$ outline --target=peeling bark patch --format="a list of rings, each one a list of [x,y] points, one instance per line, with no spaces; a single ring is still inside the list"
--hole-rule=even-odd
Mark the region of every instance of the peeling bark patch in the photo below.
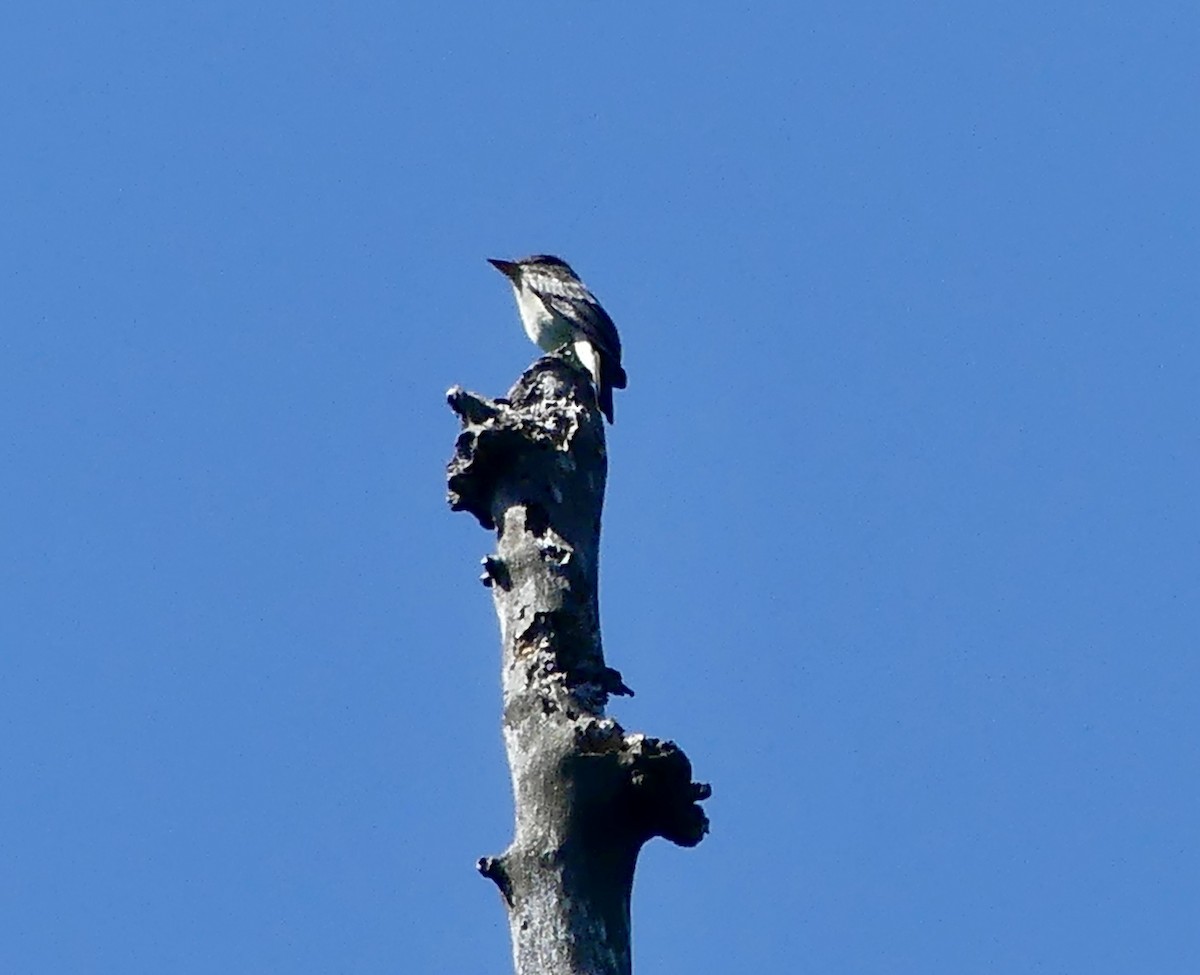
[[[514,642],[515,653],[519,657],[530,656],[541,651],[549,652],[553,657],[552,648],[557,632],[554,622],[555,612],[536,612],[526,625],[515,635]]]

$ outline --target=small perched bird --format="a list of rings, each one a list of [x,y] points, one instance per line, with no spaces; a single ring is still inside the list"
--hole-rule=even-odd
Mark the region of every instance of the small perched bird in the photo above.
[[[621,344],[615,325],[604,309],[568,264],[559,258],[551,255],[535,255],[515,261],[488,259],[512,284],[523,326],[530,339],[547,353],[570,343],[581,365],[592,375],[599,405],[609,424],[613,422],[612,388],[626,388],[627,376],[621,365]]]

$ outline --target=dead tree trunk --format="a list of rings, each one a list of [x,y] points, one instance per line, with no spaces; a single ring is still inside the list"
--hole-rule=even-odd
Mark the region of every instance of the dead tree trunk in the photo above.
[[[686,847],[699,843],[709,825],[698,803],[709,795],[708,785],[692,783],[690,761],[675,744],[626,732],[603,712],[609,695],[632,693],[603,658],[598,607],[598,550],[607,465],[604,427],[588,377],[562,358],[547,355],[523,374],[505,400],[490,401],[456,387],[447,396],[463,425],[448,472],[450,506],[473,514],[484,528],[497,531],[497,553],[484,559],[483,582],[492,589],[502,637],[503,728],[515,799],[515,837],[504,854],[479,860],[478,869],[498,885],[508,912],[516,975],[630,975],[630,898],[637,856],[644,842],[657,835]]]

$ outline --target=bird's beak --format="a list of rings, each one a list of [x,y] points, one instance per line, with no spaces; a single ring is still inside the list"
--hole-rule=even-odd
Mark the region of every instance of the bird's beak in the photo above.
[[[498,259],[487,259],[489,263],[511,280],[515,280],[519,270],[519,266],[517,263]]]

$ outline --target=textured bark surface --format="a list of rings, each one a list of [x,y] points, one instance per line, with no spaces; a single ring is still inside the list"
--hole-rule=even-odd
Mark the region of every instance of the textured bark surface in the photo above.
[[[529,367],[504,400],[488,400],[454,387],[447,398],[463,424],[448,471],[450,507],[469,512],[497,536],[497,552],[485,559],[482,579],[492,590],[502,638],[503,728],[515,799],[515,837],[504,854],[479,860],[479,871],[497,883],[508,912],[517,975],[627,975],[630,971],[630,898],[638,851],[648,839],[660,835],[682,846],[695,846],[707,832],[708,822],[698,803],[709,795],[708,785],[692,783],[690,762],[676,744],[626,732],[604,713],[610,695],[631,693],[603,656],[598,605],[598,551],[607,466],[604,427],[588,377],[564,359],[548,355]]]

